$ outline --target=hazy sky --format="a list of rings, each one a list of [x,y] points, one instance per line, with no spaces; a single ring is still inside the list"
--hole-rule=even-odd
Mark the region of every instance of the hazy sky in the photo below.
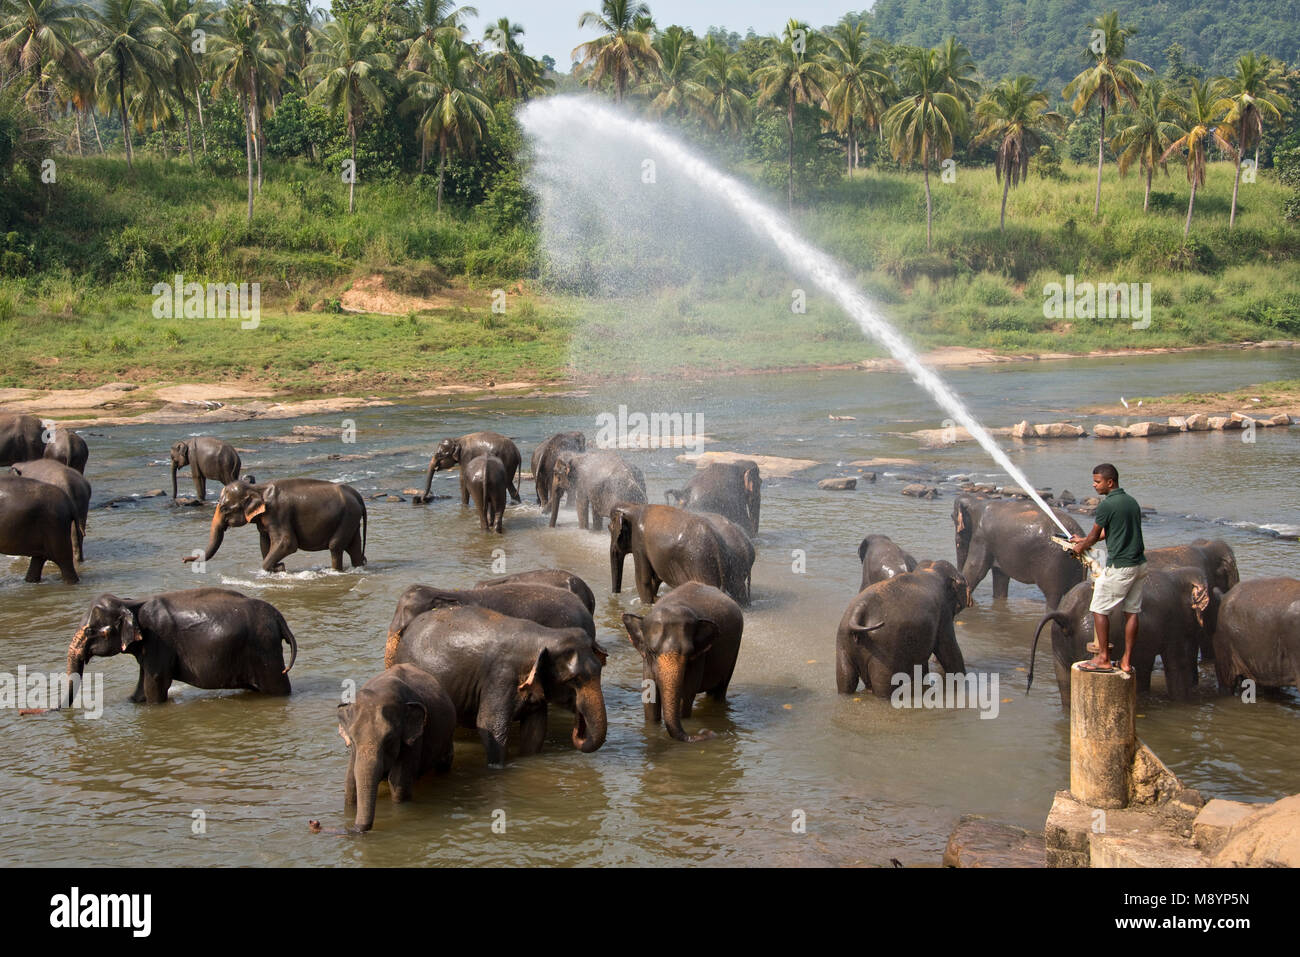
[[[649,6],[658,26],[663,27],[674,23],[689,27],[701,34],[710,26],[723,26],[742,35],[751,27],[760,34],[778,33],[789,18],[796,17],[817,27],[835,23],[847,12],[869,8],[869,0],[673,0],[650,0]],[[471,39],[480,39],[486,24],[504,16],[524,26],[523,46],[528,54],[539,58],[546,53],[553,57],[559,70],[567,73],[573,48],[597,36],[595,29],[579,30],[577,24],[581,13],[590,10],[599,11],[599,0],[462,0],[466,4],[476,7],[483,16],[469,23]]]

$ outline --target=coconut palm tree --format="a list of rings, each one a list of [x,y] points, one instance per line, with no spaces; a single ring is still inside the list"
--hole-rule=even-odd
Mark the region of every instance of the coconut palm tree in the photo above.
[[[1167,163],[1160,159],[1172,138],[1172,129],[1164,84],[1156,77],[1145,84],[1140,95],[1137,109],[1113,115],[1114,125],[1119,127],[1112,141],[1113,148],[1118,154],[1118,167],[1121,176],[1125,176],[1135,161],[1145,172],[1144,213],[1148,212],[1153,172],[1157,166],[1168,176]]]
[[[968,127],[967,113],[956,95],[946,91],[948,76],[944,73],[938,50],[913,49],[908,51],[898,66],[903,97],[886,112],[882,120],[893,156],[901,163],[921,162],[925,179],[927,222],[927,250],[932,249],[932,199],[929,178],[929,166],[932,161],[940,162],[951,156],[956,138]]]
[[[701,114],[708,125],[715,130],[725,130],[737,136],[752,119],[752,103],[746,92],[750,79],[739,54],[711,35],[706,40],[702,56],[696,67],[696,77],[701,89]]]
[[[473,49],[452,32],[444,31],[437,34],[428,48],[428,59],[423,70],[410,70],[406,77],[408,98],[402,109],[421,112],[418,122],[423,144],[431,138],[437,141],[439,153],[437,209],[441,210],[446,162],[450,150],[454,148],[461,153],[470,152],[482,138],[492,110],[474,85],[479,67]]]
[[[501,17],[485,31],[484,41],[495,50],[485,58],[486,87],[493,96],[502,99],[527,101],[532,94],[554,86],[554,81],[544,76],[544,69],[538,61],[524,53],[522,45],[516,39],[525,33],[523,25],[511,22],[507,17]]]
[[[90,61],[78,46],[79,33],[79,5],[62,0],[12,0],[0,8],[0,63],[9,69],[19,69],[30,77],[38,115],[49,119],[52,89],[41,82],[48,64],[55,64],[68,78],[91,73]]]
[[[1101,185],[1105,145],[1106,111],[1126,99],[1135,107],[1142,84],[1141,74],[1154,72],[1149,66],[1138,61],[1124,58],[1127,40],[1136,33],[1132,28],[1119,26],[1117,11],[1112,10],[1096,18],[1093,23],[1093,37],[1086,49],[1085,56],[1093,63],[1067,84],[1062,93],[1063,98],[1070,101],[1075,114],[1083,114],[1095,103],[1099,106],[1101,115],[1098,154],[1098,172],[1093,217],[1099,216]]]
[[[974,142],[997,142],[998,150],[995,160],[995,175],[1003,187],[1000,228],[1004,233],[1007,201],[1010,187],[1018,186],[1027,174],[1030,157],[1038,150],[1048,130],[1063,130],[1066,121],[1062,115],[1048,109],[1049,99],[1046,92],[1036,89],[1034,77],[1023,75],[1004,81],[985,94],[976,106],[976,115],[981,131]]]
[[[432,55],[432,46],[436,37],[442,33],[450,33],[458,39],[464,40],[467,28],[465,21],[469,18],[478,16],[478,8],[471,6],[458,6],[451,0],[417,0],[406,19],[406,28],[410,38],[405,64],[410,69],[422,69],[428,57]]]
[[[207,30],[209,12],[205,0],[154,0],[153,5],[157,19],[167,39],[166,53],[170,62],[170,75],[173,81],[172,92],[181,105],[191,166],[195,165],[192,131],[189,115],[191,90],[201,111],[201,75],[193,49],[192,38],[195,30]]]
[[[1165,102],[1177,118],[1172,124],[1171,134],[1175,137],[1160,158],[1162,162],[1175,152],[1185,152],[1187,176],[1191,189],[1184,233],[1184,242],[1188,235],[1197,189],[1205,184],[1206,168],[1206,143],[1211,140],[1227,153],[1236,153],[1233,148],[1214,126],[1217,113],[1211,87],[1195,78],[1189,78],[1186,96],[1167,96]]]
[[[866,28],[860,20],[841,20],[828,36],[825,54],[825,64],[828,78],[825,100],[833,129],[846,136],[848,174],[852,176],[858,154],[857,123],[868,129],[876,128],[893,94],[893,84],[882,56],[870,47]]]
[[[1220,80],[1213,90],[1216,96],[1212,109],[1221,116],[1220,123],[1235,143],[1237,156],[1230,215],[1230,229],[1234,227],[1242,160],[1248,150],[1260,140],[1265,122],[1281,120],[1282,113],[1290,109],[1290,104],[1286,97],[1272,88],[1271,81],[1272,65],[1251,53],[1238,58],[1235,67],[1235,73]]]
[[[700,107],[706,94],[694,76],[696,61],[694,40],[682,27],[674,25],[654,37],[653,45],[660,58],[660,65],[638,90],[651,98],[648,109],[659,117],[670,112],[681,118],[685,117],[689,111]]]
[[[939,61],[939,68],[945,79],[945,90],[954,95],[967,110],[972,109],[978,97],[980,85],[976,78],[977,68],[969,49],[953,36],[949,36],[937,49]]]
[[[146,0],[104,0],[89,19],[100,98],[109,101],[117,99],[128,165],[132,169],[133,153],[130,131],[130,114],[127,107],[128,89],[142,88],[165,76],[170,65],[164,51],[167,41],[153,6]]]
[[[782,39],[769,38],[766,45],[767,59],[751,76],[758,87],[759,106],[775,106],[785,109],[788,129],[788,175],[787,179],[788,209],[793,211],[793,172],[794,164],[795,108],[797,103],[816,104],[824,99],[830,80],[814,40],[818,36],[806,25],[791,18],[786,25]]]
[[[602,31],[602,35],[575,48],[571,55],[585,69],[591,67],[588,83],[593,89],[608,77],[614,83],[615,103],[621,103],[628,85],[642,72],[661,65],[660,57],[652,42],[653,23],[647,5],[637,0],[602,0],[600,12],[586,11],[579,17],[579,29],[594,27]]]
[[[351,148],[352,174],[349,179],[349,214],[355,209],[356,155],[357,131],[363,121],[367,109],[380,114],[387,100],[386,86],[392,79],[393,59],[382,47],[377,28],[353,15],[347,15],[326,23],[310,63],[311,73],[321,77],[308,96],[308,103],[320,106],[332,113],[342,113],[346,120]]]

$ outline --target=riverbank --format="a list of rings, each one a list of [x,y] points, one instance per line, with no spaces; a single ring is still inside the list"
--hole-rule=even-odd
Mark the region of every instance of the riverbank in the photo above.
[[[0,412],[38,414],[75,428],[90,425],[165,424],[242,421],[255,418],[288,419],[444,396],[479,401],[504,396],[553,395],[556,391],[598,384],[603,378],[575,376],[558,381],[490,380],[485,384],[449,383],[395,390],[376,380],[373,393],[323,396],[314,390],[277,389],[257,380],[182,383],[114,381],[85,388],[57,389],[0,388]],[[1122,406],[1095,406],[1077,410],[1082,415],[1152,415],[1251,410],[1300,416],[1300,380],[1256,384],[1228,393],[1206,393],[1134,398],[1126,411]],[[1008,354],[966,347],[942,347],[923,354],[921,359],[934,368],[958,368],[1000,363],[1101,359],[1196,351],[1295,348],[1300,345],[1287,339],[1227,346],[1200,346],[1121,350],[1097,350],[1087,353]],[[851,363],[822,363],[724,371],[710,375],[760,375],[814,371],[902,372],[902,365],[894,359],[869,359]],[[628,381],[651,381],[668,376],[637,376]]]

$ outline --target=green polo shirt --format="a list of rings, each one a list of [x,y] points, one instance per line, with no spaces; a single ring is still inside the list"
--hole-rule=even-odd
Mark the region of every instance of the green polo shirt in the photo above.
[[[1108,565],[1119,568],[1132,567],[1142,564],[1145,560],[1144,547],[1141,525],[1141,510],[1136,500],[1121,488],[1116,488],[1106,495],[1096,509],[1094,516],[1094,522],[1105,530],[1105,541],[1107,545]]]

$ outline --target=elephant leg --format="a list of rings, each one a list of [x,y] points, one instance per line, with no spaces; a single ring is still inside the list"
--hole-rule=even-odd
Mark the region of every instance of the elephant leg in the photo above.
[[[589,504],[589,496],[585,493],[578,493],[576,506],[579,528],[585,530],[589,528],[588,508]]]
[[[343,552],[341,548],[332,548],[329,550],[331,561],[331,570],[337,572],[343,571]]]
[[[172,681],[172,677],[169,671],[146,671],[143,675],[143,686],[145,702],[149,704],[161,704],[168,702],[168,692]]]
[[[271,541],[270,548],[262,563],[263,570],[270,572],[284,571],[283,559],[297,550],[295,544],[286,538],[278,538]]]
[[[269,534],[263,526],[258,524],[260,554],[265,559],[269,552],[271,547],[270,538]]]
[[[195,488],[196,498],[200,501],[206,501],[206,478],[202,472],[196,466],[192,466],[192,475]]]
[[[30,561],[28,569],[24,580],[29,583],[38,583],[41,581],[43,568],[46,559],[42,556],[33,556]]]
[[[996,599],[1006,599],[1008,596],[1010,577],[998,567],[994,566],[991,571],[992,575],[993,597]]]
[[[690,718],[692,715],[696,695],[683,689],[680,707],[680,715],[683,719]]]
[[[836,660],[836,685],[838,693],[849,694],[856,692],[860,678],[858,667],[851,650],[842,642],[837,641]]]
[[[934,653],[945,674],[962,673],[966,670],[963,657],[956,640],[954,626],[950,620],[939,634]]]
[[[634,553],[634,573],[638,595],[643,604],[652,604],[658,588],[654,578],[653,570],[648,561],[638,553]]]
[[[60,571],[62,582],[69,584],[76,584],[80,581],[71,554],[63,561],[57,562]]]
[[[390,772],[388,778],[391,800],[395,803],[401,803],[411,800],[415,778],[412,758],[403,754]]]
[[[359,528],[354,533],[351,541],[345,549],[348,554],[353,568],[362,567],[366,565],[366,559],[364,553],[364,544],[362,535]]]
[[[141,666],[138,677],[137,684],[128,700],[134,703],[142,703],[146,700],[144,688],[145,682],[145,678],[143,666]]]
[[[519,755],[530,755],[539,752],[543,747],[548,721],[548,709],[544,706],[528,713],[521,717],[520,721],[521,735],[519,745]]]

